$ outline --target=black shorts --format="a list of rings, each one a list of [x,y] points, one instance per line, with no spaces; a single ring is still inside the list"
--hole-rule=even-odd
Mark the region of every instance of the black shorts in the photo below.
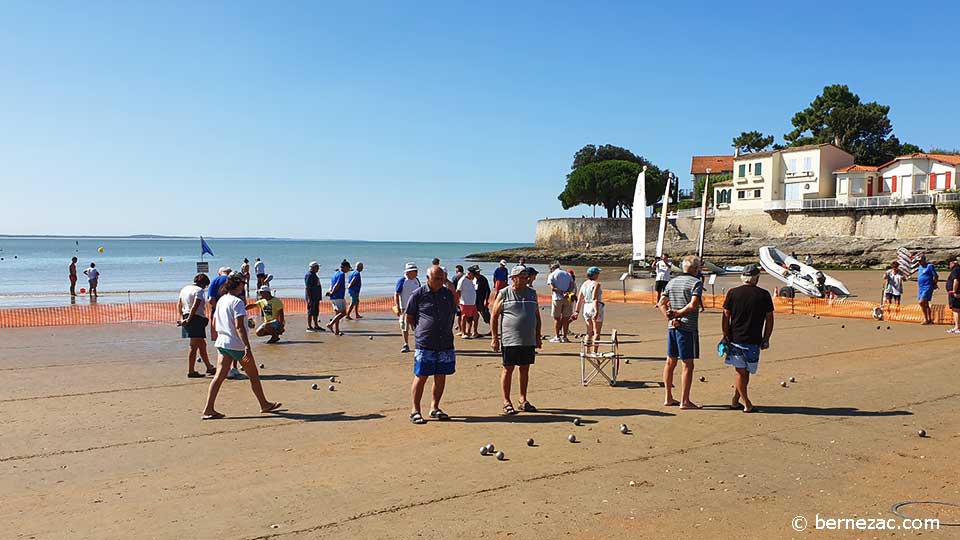
[[[896,295],[889,293],[885,293],[885,297],[888,302],[894,302],[898,304],[899,304],[901,299],[901,295]]]
[[[960,310],[960,298],[955,297],[951,295],[948,296],[948,300],[949,308],[951,309]]]
[[[208,324],[208,318],[201,316],[195,314],[189,325],[181,325],[181,333],[183,338],[206,338],[206,328]],[[181,315],[184,321],[187,319],[188,315]]]
[[[321,299],[317,298],[308,297],[306,300],[307,308],[307,312],[308,316],[315,317],[319,315],[319,307]]]
[[[534,346],[508,346],[502,348],[502,365],[506,367],[509,366],[516,366],[531,365],[535,363],[536,350]]]
[[[668,283],[668,281],[656,281],[655,284],[655,291],[658,293],[662,293]]]

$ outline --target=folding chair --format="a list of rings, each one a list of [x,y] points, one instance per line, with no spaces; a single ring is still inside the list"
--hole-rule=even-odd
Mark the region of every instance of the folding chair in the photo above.
[[[610,386],[616,385],[620,362],[620,356],[618,348],[618,331],[614,328],[610,341],[599,340],[588,345],[586,336],[581,341],[580,357],[581,369],[581,384],[586,387],[598,374],[607,380]],[[594,344],[604,348],[609,347],[609,351],[593,353]],[[590,369],[588,374],[588,364]]]

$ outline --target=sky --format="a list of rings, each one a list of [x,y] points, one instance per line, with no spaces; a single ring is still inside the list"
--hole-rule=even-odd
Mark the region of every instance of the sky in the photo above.
[[[0,234],[251,236],[366,240],[531,242],[537,218],[590,215],[589,206],[563,210],[558,199],[575,152],[585,144],[620,145],[677,174],[688,188],[690,155],[732,153],[731,138],[754,128],[781,137],[790,130],[790,118],[829,84],[846,84],[864,100],[890,105],[895,135],[923,147],[959,148],[960,42],[955,38],[960,2],[921,2],[907,9],[902,2],[753,2],[393,1],[30,2],[0,2],[0,181],[3,195]]]

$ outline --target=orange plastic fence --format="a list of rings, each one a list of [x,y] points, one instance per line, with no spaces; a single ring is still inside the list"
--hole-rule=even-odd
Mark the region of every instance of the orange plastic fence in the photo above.
[[[172,323],[178,320],[176,302],[139,302],[123,304],[89,304],[53,307],[19,308],[0,309],[0,328],[88,325],[130,322],[147,322]],[[827,300],[823,299],[776,297],[774,303],[776,313],[862,319],[874,319],[873,312],[877,304],[865,301],[846,299]],[[631,291],[624,293],[614,290],[607,290],[604,297],[607,303],[624,303],[653,304],[656,300],[656,293],[652,291]],[[883,319],[887,321],[920,323],[923,319],[919,305],[906,305],[899,308],[885,308]],[[392,297],[362,298],[362,311],[387,312],[395,305]],[[282,298],[287,315],[301,315],[306,313],[306,301],[302,298]],[[945,305],[931,305],[934,321],[938,324],[952,324],[952,315]],[[707,309],[721,309],[725,295],[708,295],[702,298]],[[331,304],[325,300],[320,306],[321,313],[328,314],[332,312]],[[539,296],[540,305],[549,305],[550,296]]]

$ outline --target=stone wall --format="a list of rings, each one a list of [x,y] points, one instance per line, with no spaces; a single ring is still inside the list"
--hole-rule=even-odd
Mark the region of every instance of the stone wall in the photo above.
[[[879,239],[906,239],[935,236],[960,236],[960,220],[952,208],[932,208],[887,209],[863,211],[783,212],[748,212],[724,211],[707,220],[706,229],[708,236],[739,234],[762,238],[851,236]],[[632,243],[631,220],[598,218],[561,218],[540,220],[537,224],[536,245],[540,247],[563,248],[581,248],[588,242],[593,246]],[[667,227],[667,240],[687,239],[694,240],[698,237],[700,219],[694,218],[680,218]],[[659,218],[647,218],[647,243],[656,242]]]

